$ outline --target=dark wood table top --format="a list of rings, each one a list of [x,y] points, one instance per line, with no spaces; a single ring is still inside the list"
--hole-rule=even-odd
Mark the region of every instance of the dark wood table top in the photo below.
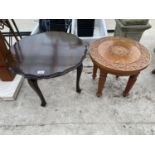
[[[82,41],[77,37],[75,35],[63,32],[45,32],[47,33],[43,33],[37,34],[27,37],[24,38],[11,47],[11,52],[13,56],[14,60],[11,64],[11,68],[15,73],[23,75],[27,78],[52,78],[58,76],[60,76],[78,67],[82,62],[85,57],[86,53],[86,48]]]
[[[128,75],[136,73],[142,70],[147,67],[150,63],[150,54],[148,50],[141,44],[138,42],[127,38],[121,37],[107,37],[96,40],[90,44],[89,50],[90,56],[93,62],[98,66],[108,72],[114,74],[126,74]]]

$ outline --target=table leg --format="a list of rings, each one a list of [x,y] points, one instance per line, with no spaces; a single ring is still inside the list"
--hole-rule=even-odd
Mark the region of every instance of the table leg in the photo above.
[[[133,86],[137,79],[138,75],[137,73],[136,75],[134,75],[130,76],[127,84],[124,92],[123,91],[123,95],[124,97],[128,96],[129,92]]]
[[[94,80],[96,77],[97,69],[98,69],[96,65],[94,65],[93,68],[93,75],[92,76]]]
[[[42,93],[37,83],[37,80],[33,79],[28,79],[28,82],[31,87],[38,95],[41,101],[41,106],[45,107],[46,106],[46,102]]]
[[[153,71],[152,69],[152,74],[155,74],[155,68]]]
[[[79,84],[81,75],[83,68],[83,64],[81,63],[82,64],[78,67],[77,68],[77,72],[76,85],[76,90],[79,94],[81,91]]]
[[[107,73],[100,69],[100,75],[98,85],[98,90],[96,94],[98,98],[99,97],[102,96],[102,92],[106,81]]]
[[[117,74],[116,77],[117,81],[119,77]]]

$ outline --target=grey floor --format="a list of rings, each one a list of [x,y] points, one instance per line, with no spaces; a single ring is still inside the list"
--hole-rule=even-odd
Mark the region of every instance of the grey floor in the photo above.
[[[145,32],[140,42],[149,49],[152,56],[152,60],[150,66],[141,73],[135,85],[131,91],[129,96],[125,98],[121,95],[127,81],[127,77],[120,77],[117,81],[114,75],[108,75],[107,81],[105,87],[103,96],[98,99],[95,95],[97,87],[97,79],[93,81],[91,77],[92,68],[86,67],[92,64],[88,55],[84,61],[84,68],[81,80],[82,93],[80,95],[76,93],[75,88],[76,71],[72,71],[64,76],[52,79],[39,81],[40,88],[41,88],[48,103],[47,107],[45,108],[40,107],[40,101],[33,90],[28,86],[27,81],[24,81],[20,92],[16,101],[0,101],[0,134],[88,134],[151,134],[155,134],[155,75],[151,75],[151,70],[155,68],[155,54],[153,51],[155,47],[155,20],[151,20],[150,23],[153,27],[149,30]],[[108,19],[107,23],[108,27],[112,22]]]

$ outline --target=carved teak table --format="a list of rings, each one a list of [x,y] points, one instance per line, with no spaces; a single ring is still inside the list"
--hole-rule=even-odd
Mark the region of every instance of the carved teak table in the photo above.
[[[97,70],[99,67],[100,71],[100,75],[98,85],[98,90],[96,95],[99,97],[102,95],[102,90],[103,90],[107,75],[109,73],[113,74],[117,76],[129,76],[129,80],[128,81],[125,89],[123,93],[123,97],[127,96],[130,90],[133,86],[136,81],[138,75],[139,75],[140,71],[144,69],[149,65],[150,61],[150,55],[148,51],[144,46],[137,42],[133,40],[121,37],[107,37],[96,40],[92,43],[91,44],[89,48],[89,53],[94,65],[93,70],[93,79],[95,79]]]
[[[56,77],[61,76],[77,68],[76,90],[79,94],[81,92],[80,85],[79,87],[79,82],[81,74],[83,67],[82,62],[85,57],[86,53],[86,48],[85,46],[79,38],[74,35],[62,32],[45,32],[47,33],[42,33],[23,38],[23,39],[16,43],[11,49],[14,61],[12,62],[11,63],[11,68],[15,73],[23,75],[28,81],[29,85],[34,89],[40,98],[42,103],[41,106],[45,106],[46,102],[42,93],[38,86],[37,81],[37,80],[42,79],[52,78]]]

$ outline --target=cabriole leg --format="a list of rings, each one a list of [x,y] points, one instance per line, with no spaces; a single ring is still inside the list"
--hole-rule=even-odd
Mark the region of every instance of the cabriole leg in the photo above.
[[[31,87],[38,95],[41,101],[41,106],[45,107],[46,106],[46,102],[42,93],[39,87],[36,79],[28,79],[28,82]]]

